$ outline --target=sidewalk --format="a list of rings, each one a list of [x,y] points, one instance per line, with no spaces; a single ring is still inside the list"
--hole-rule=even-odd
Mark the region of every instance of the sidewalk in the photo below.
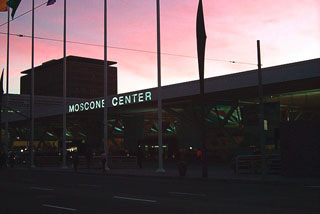
[[[37,167],[30,170],[35,171],[45,171],[49,172],[70,173],[88,174],[106,176],[115,176],[138,177],[150,177],[157,178],[178,179],[210,181],[217,181],[235,183],[247,183],[258,184],[260,183],[280,185],[298,185],[302,186],[309,185],[320,185],[320,178],[290,178],[279,175],[267,175],[263,182],[261,175],[253,174],[235,174],[232,169],[226,166],[209,166],[208,171],[208,178],[202,178],[202,173],[201,166],[197,165],[193,165],[188,167],[187,171],[186,176],[183,177],[179,176],[178,169],[175,164],[168,164],[164,166],[165,172],[161,173],[156,172],[157,166],[156,164],[146,163],[142,169],[137,168],[131,169],[111,169],[108,171],[103,172],[101,169],[88,169],[84,166],[80,166],[77,173],[70,165],[68,168],[54,167]],[[30,169],[23,167],[16,167],[16,169],[25,170]]]

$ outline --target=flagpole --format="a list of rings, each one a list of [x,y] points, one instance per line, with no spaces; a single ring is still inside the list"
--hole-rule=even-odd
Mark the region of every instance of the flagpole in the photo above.
[[[32,67],[31,72],[31,87],[30,106],[30,122],[31,120],[30,127],[31,125],[30,130],[30,164],[31,168],[34,168],[34,150],[33,152],[34,144],[34,0],[32,0],[32,45],[31,64]]]
[[[107,55],[107,0],[104,0],[104,119],[103,123],[104,127],[104,150],[106,162],[104,168],[105,166],[105,170],[109,170],[108,163],[108,118],[108,108],[107,83],[108,78],[107,74],[108,74]]]
[[[161,48],[160,39],[161,41],[160,32],[160,0],[157,0],[157,48],[157,56],[158,84],[158,140],[159,152],[158,156],[159,163],[159,167],[157,170],[157,172],[165,172],[164,168],[163,167],[163,151],[162,140],[163,142],[162,133],[162,103],[161,84]]]
[[[10,45],[9,47],[10,41],[10,7],[7,6],[8,14],[7,31],[7,63],[6,80],[6,91],[7,95],[6,97],[5,106],[8,107],[9,93],[9,65],[10,59],[9,61],[10,55],[9,57],[10,51]],[[6,117],[5,129],[6,133],[5,134],[5,154],[8,154],[8,117],[8,110],[9,109],[5,108],[5,119]],[[2,132],[0,128],[0,135],[2,138]]]
[[[3,87],[3,79],[4,69],[3,69],[1,74],[1,78],[0,82],[1,86],[0,101],[0,111],[1,109],[0,116],[0,135],[1,133],[0,138],[0,143],[2,146],[2,117],[3,97],[4,92]],[[6,155],[7,154],[6,152],[6,148],[5,144],[3,144],[3,148]]]
[[[257,48],[258,68],[258,77],[259,97],[259,124],[260,136],[261,156],[261,164],[262,176],[262,180],[264,180],[266,175],[266,166],[265,149],[265,145],[264,126],[264,112],[263,93],[262,79],[261,62],[260,42],[260,40],[257,40]]]
[[[66,0],[64,0],[64,30],[63,49],[63,149],[62,147],[63,159],[62,168],[67,168],[66,159],[66,119],[66,79],[66,39]]]
[[[202,0],[199,0],[196,25],[197,44],[198,60],[199,73],[200,85],[200,104],[201,108],[200,115],[200,122],[201,136],[200,136],[202,151],[201,159],[202,165],[202,177],[208,177],[207,155],[206,141],[205,136],[206,135],[205,130],[205,116],[204,85],[204,76],[205,56],[206,39],[207,39],[205,28],[203,10]]]

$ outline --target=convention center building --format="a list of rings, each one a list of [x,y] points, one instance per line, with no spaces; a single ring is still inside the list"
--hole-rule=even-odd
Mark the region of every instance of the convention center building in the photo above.
[[[108,61],[108,99],[104,101],[103,80],[103,61],[83,57],[67,56],[67,150],[85,154],[88,150],[97,155],[103,153],[103,107],[108,106],[108,142],[110,155],[128,156],[137,154],[138,148],[143,148],[145,160],[156,161],[158,153],[158,125],[157,110],[158,88],[152,88],[120,94],[117,89],[117,62]],[[264,109],[264,127],[266,143],[265,147],[268,154],[279,153],[285,164],[303,168],[315,162],[320,163],[320,153],[320,58],[304,61],[263,68],[262,74]],[[227,75],[205,79],[205,142],[207,146],[208,161],[214,163],[230,163],[236,152],[245,151],[251,154],[260,153],[259,132],[258,73],[256,69]],[[200,118],[199,81],[190,81],[162,87],[163,113],[163,135],[164,161],[175,161],[186,155],[196,161],[197,153],[201,146],[200,137]],[[46,62],[35,68],[35,155],[54,155],[61,154],[62,144],[62,116],[63,110],[62,85],[63,58]],[[12,150],[27,150],[29,135],[30,70],[22,71],[20,93],[4,95],[4,102],[8,98],[9,114],[9,145]],[[4,129],[5,116],[2,112],[2,131]]]

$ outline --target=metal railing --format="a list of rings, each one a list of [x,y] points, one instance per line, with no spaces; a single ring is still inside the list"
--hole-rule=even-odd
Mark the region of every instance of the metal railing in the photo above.
[[[235,173],[240,174],[244,173],[249,174],[260,174],[261,172],[261,155],[240,155],[236,157],[235,169]],[[282,166],[281,159],[280,155],[270,155],[266,156],[266,161],[267,173],[270,174],[280,174],[281,172]]]
[[[108,160],[109,167],[114,169],[121,168],[137,168],[137,157],[135,156],[110,156],[109,155]],[[35,163],[37,167],[57,167],[61,166],[62,162],[62,157],[60,156],[36,156],[35,159]],[[79,156],[78,159],[79,160],[78,165],[79,168],[81,168],[102,169],[102,157],[100,156],[93,156],[89,158],[85,156]],[[68,161],[68,165],[72,166],[73,162],[71,157]]]

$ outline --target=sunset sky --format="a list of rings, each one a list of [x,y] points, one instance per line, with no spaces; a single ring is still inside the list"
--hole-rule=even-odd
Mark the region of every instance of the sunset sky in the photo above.
[[[256,64],[256,39],[261,40],[262,62],[264,67],[305,60],[316,58],[320,58],[320,0],[203,0],[206,30],[208,35],[205,71],[205,78],[254,69],[257,66],[237,63],[235,64],[211,59],[241,62]],[[184,55],[189,57],[162,55],[162,81],[164,85],[198,79],[197,61],[196,56],[196,38],[195,25],[198,0],[161,0],[161,31],[162,53]],[[108,0],[109,4],[108,13],[108,46],[151,51],[156,51],[156,0]],[[140,89],[155,87],[157,83],[157,67],[156,54],[109,48],[109,59],[118,62],[118,89],[119,93]],[[67,0],[67,40],[103,45],[103,0]],[[57,0],[56,4],[48,7],[44,6],[36,10],[35,17],[35,36],[57,39],[63,39],[63,0]],[[19,93],[20,72],[31,67],[31,39],[11,36],[10,75],[10,93]],[[63,54],[63,44],[58,42],[35,40],[35,64],[39,65],[48,60],[61,58]],[[73,55],[103,59],[103,48],[76,44],[67,44],[67,55]],[[31,35],[31,13],[11,22],[11,33]],[[6,68],[6,35],[0,34],[0,69]],[[17,16],[31,9],[31,0],[22,0],[21,4],[16,13]],[[7,13],[0,13],[0,24],[7,22]],[[0,27],[0,32],[6,33],[7,25]],[[38,5],[48,0],[35,0],[35,4]]]

